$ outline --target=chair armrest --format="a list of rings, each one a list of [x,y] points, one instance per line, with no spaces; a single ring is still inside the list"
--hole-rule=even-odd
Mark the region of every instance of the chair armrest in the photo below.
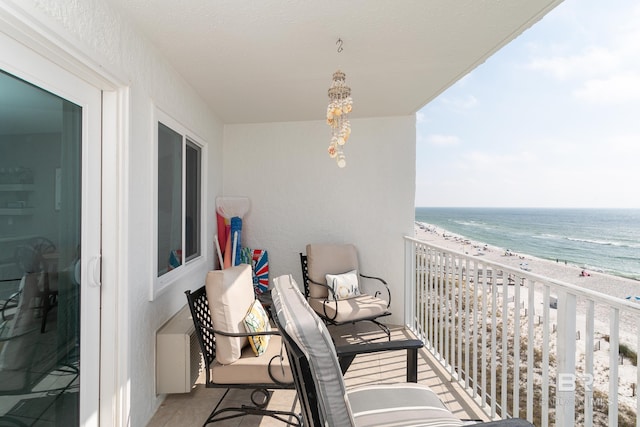
[[[389,287],[386,281],[383,279],[379,277],[365,275],[360,273],[359,275],[363,278],[376,280],[380,282],[384,287],[386,291],[387,295],[387,308],[389,308],[391,303],[391,295]],[[381,292],[377,290],[374,296],[378,297]]]
[[[232,333],[230,332],[220,331],[213,329],[209,329],[213,332],[219,334],[223,336],[238,337],[264,336],[267,335],[280,335],[280,331],[276,330],[257,332]]]
[[[359,275],[364,278],[370,279],[374,279],[379,281],[383,283],[387,288],[388,286],[387,282],[383,279],[379,277],[374,276],[370,276],[366,275],[360,273]]]
[[[318,285],[327,288],[328,292],[331,294],[333,294],[333,300],[335,300],[335,292],[332,287],[331,287],[325,283],[321,283],[314,281],[313,280],[309,278],[308,281],[316,285]],[[329,299],[328,297],[327,299]]]
[[[361,344],[352,344],[337,346],[336,351],[338,357],[345,357],[354,356],[360,354],[372,353],[384,351],[388,351],[410,349],[420,349],[425,345],[420,339],[409,339],[407,340],[389,341]]]
[[[210,332],[218,334],[223,336],[236,337],[250,337],[254,336],[275,335],[281,335],[279,330],[273,328],[271,331],[255,332],[246,332],[236,333],[232,332],[222,331],[202,325],[199,321],[198,326],[209,331]]]
[[[331,294],[333,298],[331,300],[329,297],[325,298],[323,306],[324,317],[332,321],[336,318],[338,313],[337,310],[337,299],[335,296],[335,292],[333,288],[329,286],[325,283],[321,283],[311,280],[313,279],[307,278],[308,282],[327,288],[329,294]],[[333,316],[329,316],[329,315],[326,311],[325,305],[332,303],[336,304],[336,308],[335,312]]]
[[[407,382],[417,382],[418,375],[417,368],[418,350],[423,347],[423,342],[418,339],[410,339],[408,340],[379,342],[363,344],[353,344],[336,347],[336,351],[342,373],[345,374],[353,361],[358,354],[374,353],[384,351],[407,350]]]

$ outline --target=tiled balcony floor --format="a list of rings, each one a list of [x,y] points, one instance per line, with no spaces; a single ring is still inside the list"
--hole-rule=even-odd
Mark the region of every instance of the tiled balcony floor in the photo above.
[[[150,422],[146,427],[201,427],[224,390],[220,389],[206,389],[201,378],[190,394],[174,394],[167,397]],[[456,384],[451,382],[448,376],[428,352],[420,350],[418,360],[418,381],[428,385],[437,393],[448,408],[460,419],[486,419],[486,417],[472,400]],[[406,381],[406,351],[395,351],[361,355],[357,356],[344,378],[348,387],[377,383],[394,383]],[[213,424],[222,427],[230,427],[283,426],[283,423],[267,417],[247,416]],[[290,390],[275,391],[268,408],[298,412],[295,391]],[[240,390],[232,390],[226,398],[226,402],[233,401],[243,403],[250,402],[250,391]],[[375,338],[377,334],[366,327],[358,331],[358,337]],[[392,327],[392,339],[401,339],[405,332],[401,327]],[[346,335],[343,339],[348,340],[355,339]]]

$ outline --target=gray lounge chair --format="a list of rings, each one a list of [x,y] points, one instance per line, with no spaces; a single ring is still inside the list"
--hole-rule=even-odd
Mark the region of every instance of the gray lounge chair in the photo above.
[[[275,288],[272,292],[274,314],[285,344],[302,408],[302,414],[305,427],[335,426],[350,427],[394,425],[392,426],[459,426],[464,425],[444,405],[435,393],[425,385],[412,383],[369,385],[347,390],[342,375],[331,337],[325,325],[309,305],[291,276],[281,276],[274,279]],[[524,420],[506,420],[478,425],[492,426],[533,426]]]

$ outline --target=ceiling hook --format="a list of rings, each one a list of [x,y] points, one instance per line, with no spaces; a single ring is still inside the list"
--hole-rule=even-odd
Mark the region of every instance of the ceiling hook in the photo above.
[[[339,38],[336,43],[338,46],[337,52],[340,53],[343,51],[343,41]]]

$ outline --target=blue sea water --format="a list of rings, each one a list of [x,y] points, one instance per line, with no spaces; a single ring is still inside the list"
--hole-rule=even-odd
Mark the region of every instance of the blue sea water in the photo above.
[[[557,260],[589,269],[640,280],[640,209],[561,209],[519,208],[424,208],[416,208],[415,221],[432,224],[475,241],[489,244],[513,251],[551,260]]]

